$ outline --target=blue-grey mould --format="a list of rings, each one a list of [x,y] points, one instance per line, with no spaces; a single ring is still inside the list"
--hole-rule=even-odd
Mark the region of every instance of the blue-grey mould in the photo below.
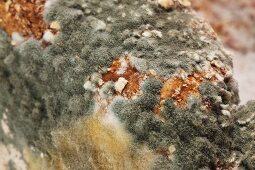
[[[9,126],[14,135],[12,142],[21,148],[25,145],[33,146],[45,154],[49,154],[56,149],[53,144],[51,131],[59,127],[68,127],[69,123],[91,115],[95,106],[94,92],[83,88],[85,80],[94,73],[103,73],[110,67],[113,60],[128,53],[137,58],[138,69],[140,62],[141,70],[153,69],[162,77],[170,78],[179,69],[189,72],[195,72],[200,69],[206,61],[215,60],[211,56],[212,52],[225,66],[232,67],[231,58],[225,53],[221,44],[217,39],[209,38],[206,32],[209,28],[203,27],[196,29],[190,27],[191,23],[201,24],[198,18],[188,9],[179,9],[168,11],[144,0],[137,1],[133,0],[59,0],[48,8],[44,16],[45,22],[59,21],[61,28],[53,43],[44,49],[38,41],[32,38],[17,46],[12,48],[10,38],[0,29],[0,115],[7,107],[8,111]],[[156,78],[148,79],[142,83],[142,95],[132,100],[127,100],[120,97],[115,99],[111,105],[111,109],[134,137],[136,145],[147,145],[151,150],[166,149],[173,144],[176,150],[172,159],[159,152],[152,169],[158,170],[169,169],[175,170],[210,169],[230,170],[236,163],[240,164],[239,169],[253,170],[255,166],[254,132],[255,124],[255,101],[243,106],[237,106],[239,101],[236,83],[230,75],[216,84],[209,81],[204,81],[199,88],[200,98],[196,96],[190,96],[186,107],[182,108],[177,107],[171,97],[164,102],[164,109],[159,113],[165,121],[161,121],[155,117],[154,109],[160,100],[160,90],[163,83]],[[155,30],[160,31],[162,35],[142,36],[142,32],[146,30]],[[113,95],[111,82],[100,91],[105,95]],[[207,112],[203,107],[203,101],[209,102],[211,108]],[[0,138],[2,142],[8,141],[1,130]],[[199,54],[200,59],[195,58],[193,53]]]

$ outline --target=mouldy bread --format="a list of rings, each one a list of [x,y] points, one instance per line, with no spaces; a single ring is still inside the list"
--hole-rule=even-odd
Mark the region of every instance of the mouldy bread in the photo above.
[[[34,39],[32,35],[23,35],[24,41],[14,45],[5,26],[0,32],[0,114],[1,122],[0,135],[2,146],[12,145],[22,154],[28,169],[85,169],[126,169],[171,169],[175,170],[204,169],[224,170],[241,169],[254,170],[255,154],[254,140],[255,102],[250,102],[243,106],[238,106],[239,99],[236,83],[232,76],[232,61],[230,56],[226,53],[211,27],[200,18],[189,8],[188,1],[174,1],[180,5],[173,6],[170,10],[157,3],[160,1],[134,0],[47,0],[43,14],[45,27],[40,34],[50,41],[46,42],[42,39]],[[16,161],[11,161],[8,165],[17,167]]]

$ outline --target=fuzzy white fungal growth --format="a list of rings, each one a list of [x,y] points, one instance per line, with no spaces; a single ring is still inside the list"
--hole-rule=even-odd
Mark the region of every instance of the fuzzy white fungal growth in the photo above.
[[[154,30],[150,31],[155,35],[160,38],[162,38],[162,36],[163,36],[161,31]]]
[[[104,83],[102,79],[102,75],[98,73],[93,73],[90,78],[90,80],[94,83],[98,84],[100,86]]]
[[[105,22],[101,20],[96,19],[94,20],[90,23],[90,25],[94,30],[95,31],[102,31],[106,29],[106,23]]]
[[[49,30],[46,30],[43,36],[43,38],[46,42],[53,43],[55,37],[53,33]]]
[[[222,114],[226,116],[231,117],[231,113],[227,110],[221,110]]]
[[[22,154],[11,144],[7,145],[2,145],[4,144],[0,143],[0,154],[1,152],[0,161],[0,167],[4,169],[2,170],[5,170],[10,169],[6,166],[11,162],[12,162],[14,167],[13,167],[14,169],[23,170],[27,170],[28,168],[25,162],[22,158]]]
[[[117,116],[111,111],[110,110],[106,110],[108,111],[103,118],[103,122],[108,126],[111,126],[115,128],[119,128],[121,127],[121,123]]]
[[[200,62],[201,59],[200,56],[196,53],[193,54],[194,59],[196,62]]]
[[[3,119],[1,121],[1,126],[5,135],[12,139],[13,138],[13,134],[12,134],[10,129],[8,125],[8,122],[6,114],[4,112],[3,117]]]
[[[87,90],[95,92],[96,91],[96,87],[95,86],[91,81],[87,81],[84,85],[85,86],[83,86],[85,90]]]
[[[125,73],[127,69],[128,65],[127,60],[126,62],[125,58],[120,58],[120,61],[121,65],[118,71],[117,70],[117,74],[121,75]]]
[[[176,147],[174,145],[170,145],[168,149],[169,154],[168,157],[169,159],[173,159],[174,154],[176,151]]]
[[[13,32],[12,35],[12,43],[11,41],[12,45],[16,46],[14,45],[19,45],[20,44],[25,40],[23,36],[19,33],[17,32]]]
[[[142,35],[142,36],[147,37],[151,37],[152,35],[151,31],[147,31],[147,30],[143,32]]]
[[[238,119],[237,122],[242,125],[243,125],[251,121],[255,116],[255,112],[251,113],[247,116],[246,116],[243,118]]]

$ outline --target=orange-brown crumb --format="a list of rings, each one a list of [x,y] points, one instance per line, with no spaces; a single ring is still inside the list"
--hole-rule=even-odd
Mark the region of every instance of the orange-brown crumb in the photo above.
[[[129,81],[123,91],[123,95],[124,94],[129,98],[130,98],[136,94],[137,94],[138,90],[139,92],[141,81],[142,81],[144,77],[145,76],[137,72],[133,74],[130,77]]]
[[[102,80],[106,82],[109,81],[117,81],[120,76],[120,75],[117,74],[117,72],[121,65],[120,60],[121,59],[116,59],[118,60],[114,60],[112,63],[112,64],[107,73],[103,74],[102,79],[104,79]]]
[[[162,108],[162,104],[157,104],[154,108],[154,113],[159,114],[160,113]]]
[[[7,0],[1,1],[0,2],[0,27],[2,28],[10,35],[14,32],[18,32],[22,34],[25,37],[34,35],[33,36],[38,39],[41,39],[46,28],[46,24],[44,23],[42,13],[44,8],[45,0]]]
[[[210,102],[202,98],[199,91],[199,86],[206,80],[213,82],[217,82],[221,80],[213,73],[209,78],[207,75],[210,71],[206,72],[188,73],[181,71],[174,76],[166,80],[157,74],[151,74],[148,70],[148,73],[142,73],[132,66],[130,63],[128,56],[114,60],[107,73],[103,74],[102,78],[104,82],[111,81],[117,82],[119,78],[123,78],[128,81],[124,88],[122,92],[116,92],[116,94],[130,99],[138,94],[141,88],[141,82],[148,77],[154,77],[163,82],[163,86],[160,92],[160,102],[155,106],[154,110],[155,116],[157,116],[160,120],[164,121],[164,119],[159,113],[163,110],[165,100],[170,99],[170,98],[174,101],[176,106],[182,108],[186,106],[188,98],[192,95],[202,99],[202,103],[205,107],[206,110],[210,110],[211,106]],[[223,77],[227,74],[227,70],[223,67],[217,66],[218,64],[211,63],[211,67],[215,72],[215,74],[218,74]],[[185,77],[184,78],[179,76],[181,74],[182,75],[189,74]],[[123,62],[127,64],[123,68]],[[123,69],[121,73],[120,72],[121,69]]]
[[[195,74],[187,75],[189,76],[185,79],[182,79],[178,77],[174,77],[167,80],[164,84],[161,90],[161,94],[160,96],[161,100],[164,100],[170,97],[171,98],[178,104],[176,105],[183,107],[187,102],[189,96],[192,95],[200,97],[199,91],[199,87],[204,80],[204,75],[201,73],[193,73]]]
[[[126,97],[129,98],[133,97],[139,91],[141,82],[145,76],[146,75],[139,72],[138,71],[138,70],[131,66],[130,62],[128,58],[129,57],[125,57],[125,61],[126,61],[128,65],[126,68],[126,69],[123,74],[118,74],[119,69],[121,69],[121,59],[114,60],[112,64],[107,73],[103,74],[102,78],[104,82],[110,81],[114,81],[115,82],[121,77],[125,78],[128,82],[121,94],[121,95]]]

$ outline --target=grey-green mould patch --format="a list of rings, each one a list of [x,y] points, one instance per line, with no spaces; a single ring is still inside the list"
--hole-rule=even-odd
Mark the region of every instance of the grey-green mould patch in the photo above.
[[[191,23],[200,23],[199,19],[190,10],[182,10],[166,11],[144,0],[137,1],[131,0],[61,0],[50,6],[44,16],[46,22],[56,21],[60,23],[61,29],[53,44],[43,49],[38,41],[31,38],[17,47],[11,47],[9,37],[0,29],[0,116],[7,107],[10,128],[14,134],[13,142],[17,143],[22,138],[22,142],[35,147],[46,153],[53,149],[51,131],[57,127],[68,126],[69,122],[91,114],[95,106],[94,93],[82,87],[87,77],[96,72],[103,73],[111,64],[113,60],[127,54],[131,54],[141,72],[150,69],[155,70],[160,76],[168,78],[180,69],[190,72],[201,71],[206,62],[216,59],[221,62],[227,67],[232,67],[231,59],[224,51],[221,44],[216,40],[208,36],[205,30],[209,29],[204,25],[198,29],[191,28]],[[246,106],[236,107],[239,101],[237,88],[234,79],[230,76],[215,85],[210,82],[204,82],[199,89],[203,99],[209,101],[212,105],[211,111],[205,113],[202,104],[202,99],[191,96],[187,107],[183,109],[177,108],[170,98],[164,104],[164,109],[160,114],[165,118],[165,122],[156,119],[153,111],[154,107],[159,101],[159,94],[162,83],[153,78],[143,83],[142,90],[144,94],[133,100],[116,99],[111,106],[113,111],[125,125],[128,130],[135,138],[136,144],[145,144],[151,149],[166,148],[173,144],[177,151],[171,159],[165,156],[158,156],[153,169],[183,169],[215,169],[215,163],[220,161],[227,166],[230,159],[241,164],[239,169],[254,169],[254,126],[255,102],[250,102]],[[6,138],[1,131],[0,135],[2,142]],[[17,144],[20,148],[24,144]]]

